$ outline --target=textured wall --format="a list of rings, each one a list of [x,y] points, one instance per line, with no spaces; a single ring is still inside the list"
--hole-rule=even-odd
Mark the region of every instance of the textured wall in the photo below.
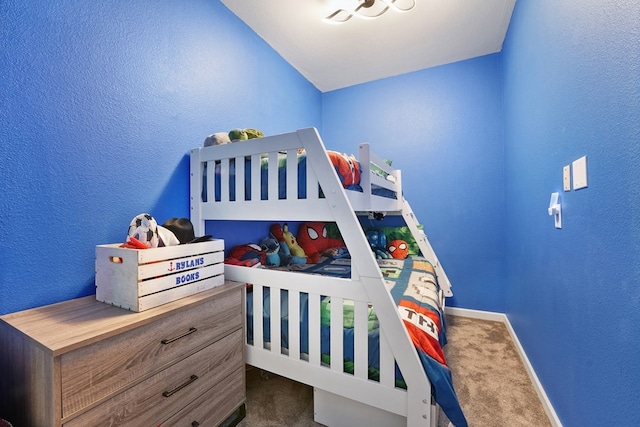
[[[218,1],[134,1],[98,3],[75,0],[36,3],[11,0],[0,2],[0,205],[0,314],[94,293],[94,245],[123,241],[130,218],[141,212],[150,212],[161,222],[172,216],[188,216],[188,150],[201,145],[208,134],[237,127],[257,127],[270,134],[321,124],[320,93]]]
[[[518,0],[503,52],[504,67],[507,224],[507,264],[508,272],[507,313],[563,424],[569,426],[640,425],[638,406],[640,399],[640,337],[637,326],[640,322],[640,109],[640,7],[637,1],[588,2],[537,0]],[[562,193],[562,167],[584,155],[588,156],[588,188]],[[552,191],[561,191],[563,228],[557,231],[546,211]]]
[[[636,331],[640,318],[640,10],[635,0],[610,2],[518,0],[503,53],[370,83],[322,95],[217,1],[133,1],[110,5],[74,0],[27,2],[4,0],[0,10],[0,314],[94,293],[94,245],[121,240],[131,216],[148,210],[162,221],[171,216],[188,216],[188,149],[200,145],[207,134],[236,127],[258,127],[271,134],[320,124],[326,146],[351,153],[358,142],[368,141],[405,171],[406,194],[454,284],[455,306],[507,312],[562,422],[567,426],[640,425],[636,404],[640,391],[640,340]],[[562,194],[564,227],[557,231],[546,211],[551,191],[561,191],[561,167],[586,154],[588,158],[589,188]]]
[[[449,301],[449,305],[504,312],[505,257],[504,248],[504,224],[505,214],[503,156],[501,62],[499,54],[484,57],[417,72],[323,94],[323,138],[327,146],[346,152],[355,152],[358,142],[370,142],[378,155],[393,160],[393,165],[402,169],[405,195],[426,232],[453,285],[454,297]]]

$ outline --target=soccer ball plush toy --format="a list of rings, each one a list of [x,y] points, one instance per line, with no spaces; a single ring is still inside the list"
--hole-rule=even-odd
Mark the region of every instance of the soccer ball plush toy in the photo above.
[[[158,226],[156,221],[149,213],[143,213],[134,217],[129,226],[128,233],[128,237],[133,237],[150,248],[154,248],[158,247],[159,243]]]
[[[172,230],[163,226],[157,224],[157,222],[149,213],[143,213],[136,216],[130,223],[126,242],[121,247],[137,249],[144,249],[170,246],[182,244],[176,236]],[[209,236],[203,236],[201,242],[211,237]],[[186,218],[185,220],[191,225],[190,221]]]

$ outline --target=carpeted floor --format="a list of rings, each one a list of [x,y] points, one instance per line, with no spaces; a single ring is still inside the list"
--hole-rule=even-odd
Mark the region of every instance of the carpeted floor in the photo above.
[[[473,427],[545,427],[551,425],[505,325],[500,322],[486,321],[456,316],[447,316],[447,333],[448,343],[444,351],[453,376],[455,389],[469,425]],[[439,421],[446,417],[441,416]]]
[[[457,395],[470,427],[543,427],[551,425],[534,389],[505,326],[501,323],[447,315],[447,328],[448,344],[444,350],[452,373]],[[313,421],[313,392],[311,387],[251,368],[247,372],[247,414],[245,419],[239,423],[238,427],[297,427],[322,426]],[[446,427],[449,422],[441,412],[437,426]]]

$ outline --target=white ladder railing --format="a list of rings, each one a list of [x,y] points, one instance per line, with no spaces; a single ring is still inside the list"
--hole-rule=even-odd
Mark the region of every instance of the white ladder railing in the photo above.
[[[439,261],[426,235],[422,229],[418,227],[418,222],[415,215],[408,202],[403,197],[402,215],[407,225],[410,229],[424,257],[428,259],[433,265],[435,269],[439,284],[444,293],[444,295],[448,297],[453,296],[451,288],[452,286],[447,275]]]

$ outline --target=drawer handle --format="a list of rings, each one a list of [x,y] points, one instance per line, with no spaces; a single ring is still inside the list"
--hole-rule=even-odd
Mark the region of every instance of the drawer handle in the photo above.
[[[188,331],[180,335],[173,338],[161,340],[161,344],[166,345],[174,342],[193,333],[197,331],[197,328],[193,327],[191,327]]]
[[[200,425],[197,421],[193,421],[191,424],[192,427],[199,427]]]
[[[191,376],[187,381],[173,389],[169,391],[165,391],[161,394],[165,397],[169,397],[195,381],[198,379],[198,375],[191,375]]]

